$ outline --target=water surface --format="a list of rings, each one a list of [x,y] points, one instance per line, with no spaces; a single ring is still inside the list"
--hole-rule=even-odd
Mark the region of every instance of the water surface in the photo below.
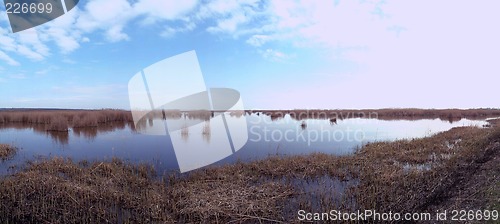
[[[237,116],[227,113],[228,119],[246,119],[248,135],[248,140],[244,147],[216,164],[232,163],[239,160],[246,161],[265,158],[271,155],[287,155],[308,154],[314,152],[319,152],[337,155],[344,155],[352,153],[355,149],[369,142],[426,137],[455,127],[466,126],[477,126],[481,127],[487,123],[483,120],[475,120],[463,119],[456,121],[445,121],[438,119],[406,120],[385,120],[358,118],[331,121],[327,119],[306,119],[300,120],[287,115],[277,118],[261,114],[248,114],[241,116]],[[12,160],[0,162],[0,173],[6,173],[10,166],[22,165],[28,160],[57,156],[68,157],[75,161],[86,160],[104,160],[116,157],[135,163],[147,162],[152,164],[161,171],[178,170],[178,165],[171,142],[173,138],[197,145],[204,146],[215,144],[210,119],[202,119],[199,130],[192,128],[188,125],[176,135],[157,136],[140,134],[131,124],[118,123],[113,125],[95,128],[72,129],[68,132],[45,132],[43,125],[5,124],[0,124],[0,142],[14,145],[20,149],[18,153]],[[168,118],[180,122],[193,123],[192,118],[182,116],[178,118]]]

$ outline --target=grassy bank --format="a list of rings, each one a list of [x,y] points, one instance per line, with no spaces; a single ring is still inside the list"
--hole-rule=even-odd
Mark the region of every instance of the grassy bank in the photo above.
[[[297,211],[301,209],[312,212],[327,212],[333,209],[352,211],[359,209],[375,209],[381,212],[433,212],[446,209],[498,209],[499,177],[500,127],[483,129],[470,127],[456,128],[427,138],[392,142],[371,143],[363,147],[354,155],[341,157],[323,154],[269,158],[264,160],[200,169],[184,175],[173,175],[158,177],[149,165],[134,166],[118,160],[104,162],[75,162],[57,158],[46,161],[32,162],[18,173],[1,178],[0,183],[0,222],[53,222],[57,223],[80,222],[214,222],[293,222],[297,220]]]

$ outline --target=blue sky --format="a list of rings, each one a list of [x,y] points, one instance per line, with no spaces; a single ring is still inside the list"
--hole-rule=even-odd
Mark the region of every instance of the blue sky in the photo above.
[[[61,17],[38,27],[13,34],[10,29],[4,7],[0,13],[0,107],[115,108],[129,109],[127,85],[131,77],[142,69],[163,59],[192,50],[196,50],[207,87],[228,87],[240,91],[245,107],[249,109],[338,108],[377,108],[396,107],[453,108],[500,107],[498,96],[500,45],[499,12],[500,2],[493,0],[474,1],[399,1],[395,0],[373,1],[318,1],[257,1],[253,0],[233,1],[95,0],[81,0],[77,7]]]

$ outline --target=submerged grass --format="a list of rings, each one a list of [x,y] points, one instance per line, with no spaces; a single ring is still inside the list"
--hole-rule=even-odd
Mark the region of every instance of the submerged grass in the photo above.
[[[426,138],[391,142],[368,143],[351,156],[338,156],[317,154],[281,157],[275,156],[258,161],[205,168],[181,175],[173,174],[159,178],[149,165],[132,165],[115,159],[107,162],[75,162],[59,158],[28,164],[24,170],[0,179],[0,222],[38,223],[43,222],[64,223],[85,222],[193,222],[197,223],[256,222],[296,222],[298,209],[314,212],[327,212],[333,209],[345,211],[372,209],[382,212],[433,212],[454,207],[461,192],[475,192],[466,200],[461,200],[458,208],[489,209],[498,209],[499,178],[483,178],[498,176],[500,144],[500,130],[493,120],[494,128],[461,127]]]
[[[13,157],[17,152],[17,148],[14,147],[10,145],[6,144],[0,144],[0,160],[2,160],[3,161]]]

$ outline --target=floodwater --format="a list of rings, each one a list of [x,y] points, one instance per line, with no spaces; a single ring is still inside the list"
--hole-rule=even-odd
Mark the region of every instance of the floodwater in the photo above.
[[[236,148],[234,153],[214,165],[265,158],[271,155],[287,155],[308,154],[314,152],[319,152],[338,155],[344,155],[352,153],[358,148],[367,142],[417,138],[429,136],[455,127],[466,126],[475,126],[482,127],[487,124],[485,120],[474,120],[464,119],[456,121],[445,121],[438,119],[404,120],[385,120],[362,118],[345,119],[332,121],[328,119],[310,119],[298,120],[287,115],[278,119],[262,114],[249,114],[237,116],[226,113],[227,121],[235,121],[247,130],[248,139],[241,149]],[[201,130],[194,130],[187,126],[179,131],[180,135],[150,135],[142,134],[131,124],[118,124],[96,128],[72,129],[68,132],[45,132],[43,126],[36,125],[12,124],[0,124],[0,142],[13,145],[20,150],[11,160],[0,162],[0,173],[11,173],[9,167],[18,167],[27,161],[56,156],[61,157],[69,157],[74,161],[87,160],[91,161],[111,159],[115,157],[135,163],[151,163],[160,171],[170,171],[179,169],[175,151],[172,142],[183,142],[205,148],[219,144],[214,138],[221,133],[212,133],[217,124],[208,119],[198,121]],[[193,123],[183,116],[174,120],[179,123]]]

